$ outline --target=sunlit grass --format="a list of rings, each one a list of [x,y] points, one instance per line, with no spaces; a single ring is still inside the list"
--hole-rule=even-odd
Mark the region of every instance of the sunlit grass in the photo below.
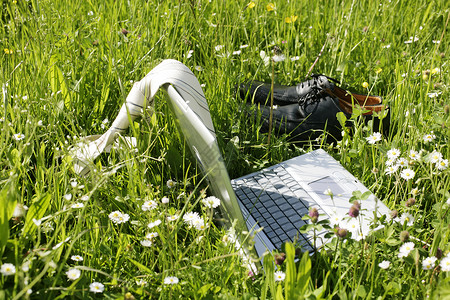
[[[0,248],[2,269],[0,299],[28,298],[59,299],[66,297],[95,298],[100,294],[115,298],[158,298],[246,297],[265,298],[296,295],[294,290],[329,298],[334,296],[353,298],[384,297],[403,298],[448,297],[449,274],[441,264],[449,253],[450,183],[448,170],[450,122],[448,91],[448,18],[450,11],[446,1],[289,1],[248,1],[196,1],[176,2],[144,1],[109,1],[94,3],[83,1],[3,1],[0,35],[0,80],[2,99],[0,114],[0,179],[1,187]],[[124,144],[99,158],[96,171],[87,177],[77,177],[67,156],[69,148],[84,136],[102,133],[115,117],[133,84],[166,58],[176,59],[186,64],[198,77],[208,100],[219,143],[231,178],[235,178],[300,154],[320,145],[336,158],[406,222],[386,220],[382,230],[360,242],[336,240],[329,246],[332,250],[293,262],[293,250],[285,246],[286,262],[275,268],[286,273],[285,281],[275,282],[274,267],[269,256],[265,262],[267,272],[250,276],[226,229],[220,226],[218,208],[208,209],[201,201],[211,193],[195,165],[167,107],[164,93],[157,94],[153,111],[131,127],[127,134],[137,138],[137,148],[131,149]],[[355,92],[381,95],[390,109],[391,132],[372,145],[366,140],[374,131],[358,119],[340,142],[324,143],[325,137],[300,146],[289,143],[285,137],[273,136],[269,148],[266,135],[258,133],[258,125],[248,118],[248,110],[236,94],[236,84],[253,79],[270,82],[272,69],[261,57],[261,50],[270,56],[275,45],[280,47],[286,59],[275,64],[275,83],[290,85],[303,81],[319,52],[325,48],[313,71],[337,78],[343,87]],[[388,152],[395,147],[407,164],[388,175]],[[200,229],[186,223],[183,218],[188,212],[197,212],[206,226]],[[399,257],[400,246],[411,241],[416,247],[404,257]],[[130,216],[125,222],[115,222],[108,215],[117,211]],[[24,215],[13,211],[17,204],[28,207]],[[144,202],[154,200],[156,208],[143,209]],[[417,161],[411,157],[411,151],[421,156]],[[166,184],[169,180],[177,183],[172,189]],[[158,220],[162,222],[152,228],[147,227]],[[297,275],[305,285],[293,280]],[[409,176],[400,172],[411,169]],[[432,156],[441,153],[440,160]]]

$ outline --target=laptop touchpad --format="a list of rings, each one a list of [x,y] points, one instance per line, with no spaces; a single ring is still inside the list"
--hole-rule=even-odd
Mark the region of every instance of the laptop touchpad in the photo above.
[[[328,176],[322,178],[315,181],[309,183],[309,185],[313,192],[317,194],[322,200],[328,200],[330,199],[329,190],[335,196],[340,196],[346,192],[341,188],[341,187],[332,177]]]

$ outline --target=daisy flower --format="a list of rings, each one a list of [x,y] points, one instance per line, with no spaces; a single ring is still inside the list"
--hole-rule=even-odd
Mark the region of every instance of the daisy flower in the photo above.
[[[399,167],[406,167],[408,165],[408,161],[404,158],[399,158],[396,163]]]
[[[443,159],[441,158],[443,158],[441,153],[437,151],[434,151],[430,154],[429,159],[431,163],[437,163]]]
[[[119,224],[127,222],[129,220],[129,216],[128,214],[124,214],[119,211],[114,211],[109,214],[109,217],[112,222],[116,224]]]
[[[433,141],[436,137],[432,132],[431,134],[427,134],[423,136],[424,143],[425,142],[427,143]]]
[[[164,284],[169,285],[173,285],[178,283],[179,281],[179,279],[177,277],[173,276],[169,276],[164,279]]]
[[[400,224],[402,224],[403,225],[406,221],[407,226],[412,226],[414,223],[415,219],[412,215],[408,213],[403,213],[405,214],[402,214],[399,220]]]
[[[410,150],[409,155],[410,159],[411,159],[415,161],[419,160],[420,158],[420,156],[419,152],[418,152],[414,150]]]
[[[0,269],[0,274],[1,272],[3,276],[7,276],[14,275],[16,271],[16,269],[14,265],[10,263],[3,263]]]
[[[447,169],[448,165],[448,159],[443,159],[441,160],[435,164],[437,169],[439,170],[443,170]]]
[[[395,164],[396,160],[396,159],[389,158],[385,163],[386,166],[391,166]]]
[[[200,219],[200,217],[198,213],[196,212],[186,212],[188,213],[184,214],[183,219],[184,222],[189,225],[193,225],[193,222],[198,219]]]
[[[72,255],[71,258],[73,261],[78,261],[76,262],[83,261],[83,257],[79,255]]]
[[[141,207],[142,210],[145,211],[149,211],[157,207],[157,203],[153,200],[148,200],[146,201],[145,201]]]
[[[425,270],[429,270],[434,268],[435,267],[435,263],[437,259],[436,257],[432,256],[433,257],[428,257],[423,260],[422,263],[422,268]]]
[[[151,240],[157,237],[158,237],[158,233],[156,232],[152,232],[148,233],[145,237],[146,239]]]
[[[151,222],[146,226],[150,229],[157,226],[161,224],[163,222],[160,220],[156,220],[153,222]]]
[[[373,134],[368,137],[366,137],[367,142],[370,144],[374,144],[379,141],[381,140],[381,136],[382,136],[380,132],[374,132]]]
[[[400,247],[398,257],[400,258],[408,256],[410,252],[414,249],[415,246],[413,242],[407,242]]]
[[[23,140],[25,137],[25,135],[21,133],[18,133],[13,135],[13,139],[17,141]]]
[[[66,272],[67,278],[71,280],[75,280],[79,278],[81,274],[81,271],[79,269],[73,268],[71,269],[70,269]]]
[[[166,182],[167,187],[170,189],[174,188],[176,184],[176,182],[170,179]]]
[[[94,293],[102,293],[104,290],[104,285],[101,283],[98,282],[94,282],[89,285],[89,290]]]
[[[398,169],[398,165],[394,165],[387,167],[385,170],[385,174],[387,175],[391,175],[395,173]]]
[[[286,275],[285,274],[283,271],[277,271],[274,273],[275,281],[282,281],[284,280]]]
[[[393,148],[387,152],[387,154],[388,158],[392,159],[396,159],[400,156],[401,152],[397,149],[395,148]]]
[[[408,180],[414,178],[415,174],[415,172],[411,169],[407,168],[403,170],[402,170],[400,174],[400,175],[403,179]]]
[[[439,265],[440,265],[441,269],[441,271],[445,272],[449,272],[450,270],[450,256],[446,256],[446,257],[442,259]]]
[[[175,214],[174,215],[168,216],[167,219],[169,221],[174,221],[178,219],[179,217],[179,215]]]
[[[221,203],[219,199],[213,196],[211,196],[204,199],[202,199],[202,202],[206,207],[211,208],[216,208],[221,205],[219,204]]]
[[[388,269],[390,266],[390,262],[385,260],[378,264],[378,266],[382,269]]]

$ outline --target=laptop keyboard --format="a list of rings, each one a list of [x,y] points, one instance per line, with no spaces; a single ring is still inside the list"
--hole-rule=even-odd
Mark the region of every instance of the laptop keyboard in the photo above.
[[[252,216],[276,248],[280,249],[283,242],[297,240],[304,251],[312,251],[313,249],[307,235],[303,236],[298,230],[307,222],[301,218],[309,212],[309,207],[315,203],[311,203],[311,198],[306,192],[280,164],[277,167],[261,171],[250,177],[237,179],[232,182],[233,188],[240,202]]]

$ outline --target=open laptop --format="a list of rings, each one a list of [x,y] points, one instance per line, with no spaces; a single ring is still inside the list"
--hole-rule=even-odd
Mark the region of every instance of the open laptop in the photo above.
[[[282,243],[296,240],[303,250],[311,251],[327,242],[322,232],[314,242],[310,234],[302,234],[298,231],[307,221],[301,219],[307,214],[311,207],[316,207],[320,214],[319,220],[335,215],[346,215],[352,205],[349,201],[354,191],[367,192],[367,188],[348,172],[333,158],[321,149],[299,156],[262,170],[230,181],[214,133],[214,128],[207,128],[195,112],[191,109],[172,85],[164,85],[171,101],[168,101],[189,147],[208,180],[212,193],[222,201],[222,207],[226,216],[230,222],[236,221],[247,230],[256,232],[254,239],[256,253],[260,258],[264,252],[280,248]],[[360,234],[365,235],[370,231],[369,224],[374,217],[374,213],[380,216],[389,212],[388,208],[372,194],[365,200],[361,201],[360,219],[361,223]]]

